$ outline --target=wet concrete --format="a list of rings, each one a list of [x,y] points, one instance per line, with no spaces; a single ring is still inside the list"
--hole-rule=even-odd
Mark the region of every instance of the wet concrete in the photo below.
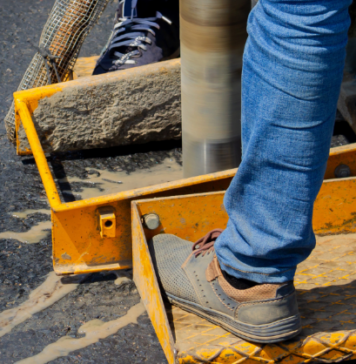
[[[11,364],[39,354],[48,346],[66,336],[76,339],[84,338],[84,334],[77,330],[91,320],[99,320],[105,323],[115,321],[126,315],[130,308],[138,304],[140,299],[132,279],[131,272],[127,271],[124,275],[112,273],[87,275],[79,285],[65,277],[60,284],[77,285],[61,298],[53,300],[53,304],[38,311],[29,312],[29,316],[0,338],[0,364]],[[178,170],[181,163],[180,141],[157,143],[132,147],[52,154],[48,159],[64,201],[71,201],[82,198],[89,189],[104,194],[110,183],[105,184],[102,178],[115,180],[115,172],[122,182],[116,186],[121,189],[125,184],[124,176],[132,177],[150,169],[161,168],[168,158]],[[0,122],[0,234],[25,233],[50,221],[47,199],[33,157],[16,157],[15,149],[7,140],[4,125]],[[11,101],[12,96],[34,52],[29,42],[37,43],[42,27],[53,4],[53,0],[30,1],[20,0],[14,2],[0,0],[0,121],[4,118]],[[29,302],[31,294],[47,280],[52,271],[51,250],[51,235],[49,230],[36,243],[30,244],[18,240],[18,236],[12,235],[13,239],[8,235],[0,239],[0,314],[23,307]],[[83,363],[88,364],[97,363],[104,364],[167,363],[147,315],[139,315],[136,323],[130,323],[109,336],[50,362],[56,364]],[[87,56],[98,54],[105,42],[111,28],[113,10],[118,4],[110,3],[100,22],[86,41],[81,54]],[[336,124],[333,146],[341,145],[356,141],[355,135],[341,119]],[[55,291],[42,293],[44,301],[50,295]]]
[[[136,324],[139,317],[145,313],[145,308],[142,302],[139,303],[130,308],[125,315],[115,320],[104,322],[97,319],[91,320],[83,324],[78,330],[78,334],[84,334],[84,337],[75,338],[68,335],[62,337],[57,341],[45,347],[43,351],[31,357],[21,360],[15,363],[22,364],[45,364],[58,358],[68,356],[69,354],[78,350],[97,343],[100,339],[104,339],[114,334],[121,329],[131,324]]]

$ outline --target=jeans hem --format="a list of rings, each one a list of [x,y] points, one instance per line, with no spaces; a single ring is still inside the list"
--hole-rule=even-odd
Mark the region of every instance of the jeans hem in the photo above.
[[[233,268],[221,262],[219,262],[222,270],[226,271],[229,274],[235,277],[250,280],[259,283],[282,283],[287,282],[293,280],[295,275],[296,267],[283,271],[274,273],[252,272],[248,272],[240,270],[236,268]]]

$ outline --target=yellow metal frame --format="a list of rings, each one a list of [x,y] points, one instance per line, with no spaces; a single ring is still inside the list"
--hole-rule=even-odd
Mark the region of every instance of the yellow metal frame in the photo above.
[[[195,317],[191,317],[192,323],[189,327],[196,325],[201,328],[195,340],[195,347],[190,350],[183,349],[174,339],[177,333],[172,331],[163,302],[148,247],[148,241],[155,235],[162,233],[172,234],[193,242],[214,228],[226,228],[228,217],[223,206],[224,192],[209,193],[132,201],[132,226],[133,266],[134,280],[167,358],[169,364],[177,362],[190,364],[197,363],[218,363],[235,364],[244,362],[253,363],[271,363],[283,361],[294,364],[310,362],[319,359],[326,362],[334,350],[338,350],[337,360],[356,358],[356,327],[351,331],[323,332],[308,336],[301,336],[294,340],[278,345],[258,345],[235,339],[236,344],[232,345],[222,343],[229,334],[220,334],[220,343],[210,344],[216,335],[201,335],[205,322],[198,322]],[[350,232],[356,232],[356,206],[353,202],[356,198],[356,177],[342,180],[329,180],[324,182],[315,204],[313,222],[314,231],[318,234],[332,234]],[[142,223],[142,216],[152,213],[159,215],[160,225],[156,230],[152,231],[145,228]],[[184,336],[190,336],[188,328]],[[348,295],[353,294],[349,287]],[[346,307],[339,310],[345,312]],[[313,296],[311,302],[316,302]]]
[[[18,131],[22,123],[32,150],[18,150],[18,155],[33,153],[50,204],[52,223],[53,257],[54,270],[58,274],[84,273],[117,269],[124,269],[132,267],[131,225],[130,210],[130,202],[136,198],[177,195],[220,190],[226,190],[236,170],[232,170],[188,179],[161,184],[157,186],[142,188],[94,198],[66,203],[62,203],[33,122],[32,115],[38,104],[38,100],[45,97],[49,97],[55,93],[60,92],[64,84],[58,84],[15,93],[16,130]],[[101,211],[111,208],[111,221],[115,221],[115,231],[102,232],[103,221],[109,216]]]
[[[67,203],[62,203],[33,122],[32,115],[40,99],[48,97],[68,86],[69,82],[15,93],[16,131],[23,125],[31,148],[22,151],[18,142],[17,147],[18,154],[33,154],[47,194],[51,209],[53,245],[53,261],[55,272],[59,274],[84,273],[133,267],[135,281],[169,363],[227,363],[269,363],[285,361],[294,364],[310,362],[317,359],[328,360],[334,349],[341,351],[343,360],[356,357],[356,332],[343,331],[336,333],[322,333],[318,336],[277,346],[273,345],[258,346],[241,340],[230,346],[209,347],[202,346],[195,353],[176,349],[174,336],[170,327],[146,243],[153,235],[163,231],[194,241],[214,227],[224,227],[227,219],[223,206],[223,195],[236,172],[236,169],[119,193],[95,198]],[[356,199],[356,178],[333,179],[335,168],[342,163],[350,166],[351,176],[356,176],[356,144],[331,149],[323,186],[315,203],[313,224],[317,234],[331,234],[356,231],[356,211],[353,203]],[[159,215],[161,225],[153,232],[142,227],[142,216],[153,212]]]
[[[81,84],[79,79],[72,81],[14,93],[15,109],[15,121],[17,135],[22,125],[26,133],[31,149],[22,149],[17,137],[17,154],[22,155],[33,154],[51,207],[54,270],[58,274],[84,273],[116,269],[125,269],[132,266],[131,225],[130,208],[130,202],[136,199],[190,194],[226,190],[237,169],[162,184],[155,186],[126,191],[115,194],[67,203],[62,203],[33,122],[32,115],[38,105],[39,100],[51,96],[67,87],[76,87]],[[339,148],[332,148],[325,178],[333,178],[335,166],[341,163],[348,164],[353,175],[356,175],[356,143],[348,146]],[[112,214],[110,219],[116,227],[103,230],[103,209],[111,208]]]

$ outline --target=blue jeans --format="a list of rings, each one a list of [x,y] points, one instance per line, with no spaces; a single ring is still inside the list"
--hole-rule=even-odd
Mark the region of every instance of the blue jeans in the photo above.
[[[229,216],[228,226],[215,243],[215,249],[222,268],[231,275],[262,283],[266,282],[277,283],[293,280],[297,264],[308,257],[315,245],[315,238],[312,227],[313,205],[322,183],[328,157],[336,110],[336,106],[342,79],[348,30],[350,23],[348,10],[351,0],[260,0],[249,16],[248,25],[249,37],[245,47],[242,80],[242,134],[243,160],[226,194],[224,204]]]

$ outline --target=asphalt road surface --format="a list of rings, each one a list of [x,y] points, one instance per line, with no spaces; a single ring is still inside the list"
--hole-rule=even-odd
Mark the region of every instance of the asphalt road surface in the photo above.
[[[28,244],[16,239],[0,238],[0,364],[12,364],[43,352],[47,346],[61,339],[81,339],[85,335],[77,330],[86,322],[93,320],[110,322],[126,315],[129,309],[139,302],[140,298],[128,270],[125,279],[118,280],[115,274],[94,274],[83,277],[79,285],[69,278],[61,284],[76,287],[45,309],[40,310],[2,335],[9,323],[14,321],[14,312],[20,307],[28,307],[34,299],[34,290],[45,285],[52,270],[51,251],[51,234],[49,229],[36,244]],[[3,121],[12,100],[12,94],[17,88],[22,76],[35,52],[32,45],[38,43],[41,31],[55,0],[25,1],[0,0],[0,209],[0,235],[9,231],[18,233],[27,232],[49,220],[47,199],[33,157],[17,157],[14,148],[8,141]],[[56,178],[75,177],[84,180],[70,185],[61,184],[62,198],[68,201],[74,200],[84,187],[90,187],[86,181],[91,168],[100,170],[133,172],[139,169],[149,168],[161,163],[167,158],[173,158],[177,163],[181,163],[181,150],[178,141],[144,146],[59,154],[49,156],[50,165]],[[167,363],[147,315],[143,313],[135,323],[128,324],[114,334],[95,343],[69,353],[57,352],[59,357],[50,362],[55,364],[74,363],[118,363]],[[112,27],[113,18],[117,3],[111,2],[83,46],[81,56],[97,55],[105,44]],[[355,136],[345,122],[339,120],[336,124],[333,146],[341,145],[356,141]],[[31,209],[40,211],[28,213],[21,217],[18,213]],[[51,292],[56,295],[55,287]]]
[[[18,232],[28,232],[32,227],[50,219],[48,213],[31,213],[26,217],[21,218],[13,216],[15,212],[48,209],[47,199],[33,157],[17,157],[13,146],[8,142],[3,121],[12,100],[12,94],[17,88],[22,76],[35,52],[31,44],[38,44],[42,28],[55,0],[44,0],[38,1],[20,0],[16,1],[0,0],[0,7],[0,161],[0,234],[7,231]],[[50,344],[65,336],[73,338],[84,337],[77,330],[85,322],[96,319],[106,322],[116,320],[126,314],[128,309],[139,302],[140,298],[128,272],[128,278],[115,285],[116,275],[93,274],[88,276],[72,291],[49,307],[35,314],[30,318],[14,327],[10,332],[0,337],[0,364],[11,364],[40,353]],[[8,322],[1,314],[31,300],[30,293],[45,283],[48,273],[53,272],[51,256],[51,234],[49,229],[39,243],[29,244],[12,239],[0,239],[0,334]],[[131,172],[158,164],[167,157],[173,157],[180,163],[181,154],[179,143],[175,142],[129,148],[79,152],[49,156],[50,164],[56,177],[61,178],[68,176],[83,178],[83,183],[75,183],[70,186],[61,185],[61,190],[71,190],[79,194],[82,186],[89,187],[84,180],[88,176],[87,168],[92,168],[111,171],[119,170]],[[121,329],[117,333],[84,348],[55,359],[50,363],[102,363],[166,363],[165,357],[146,313],[138,318],[138,324],[130,324]],[[117,2],[110,2],[100,20],[86,40],[79,56],[90,56],[99,54],[106,42],[111,30]],[[71,201],[76,198],[67,193],[62,195],[63,200]]]

